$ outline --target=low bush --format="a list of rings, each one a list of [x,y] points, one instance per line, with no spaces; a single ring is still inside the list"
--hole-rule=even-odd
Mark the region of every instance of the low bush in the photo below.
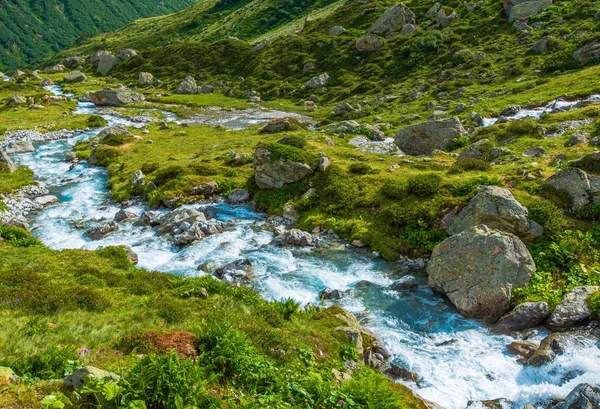
[[[0,362],[0,366],[4,366],[9,367],[14,370],[17,375],[30,378],[37,378],[47,380],[62,378],[71,373],[78,365],[78,358],[74,350],[55,347],[51,347],[32,355],[21,358],[8,358]]]
[[[407,189],[405,183],[401,181],[397,180],[390,180],[385,182],[381,189],[381,193],[388,198],[398,200],[403,199],[407,194]]]
[[[542,198],[537,198],[528,206],[527,206],[530,218],[544,227],[546,234],[553,235],[562,231],[566,223],[563,210],[558,207],[557,205],[550,201]]]
[[[372,170],[371,166],[365,163],[359,162],[358,163],[354,163],[349,166],[349,171],[351,174],[360,175],[365,175],[371,172]]]
[[[450,168],[449,173],[460,173],[464,171],[486,171],[490,169],[490,164],[484,160],[472,158],[466,158],[462,159],[458,159],[452,167]]]
[[[407,192],[421,198],[425,198],[433,196],[438,193],[442,185],[442,178],[439,174],[428,173],[408,177]]]
[[[498,177],[480,176],[482,177],[477,177],[464,181],[462,181],[451,186],[452,194],[456,197],[469,196],[475,193],[480,186],[502,186],[502,182]]]
[[[42,243],[38,239],[34,237],[26,230],[22,228],[8,225],[0,224],[0,240],[4,240],[14,247],[23,247],[38,246],[42,246]]]
[[[160,355],[169,354],[173,349],[182,358],[192,358],[197,356],[197,351],[198,337],[188,332],[182,331],[173,331],[161,329],[142,331],[128,335],[119,342],[118,347],[122,352],[129,353],[134,352],[142,354],[155,354]]]
[[[96,115],[90,115],[86,121],[86,125],[91,128],[94,128],[106,126],[108,123],[103,117]]]
[[[288,135],[278,141],[278,143],[294,147],[301,149],[303,149],[306,147],[307,143],[306,137],[299,135]]]

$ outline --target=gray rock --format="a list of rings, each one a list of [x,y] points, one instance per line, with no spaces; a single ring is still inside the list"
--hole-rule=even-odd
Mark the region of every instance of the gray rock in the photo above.
[[[63,80],[64,83],[78,83],[86,81],[87,79],[86,75],[80,71],[75,70],[71,72],[64,77]]]
[[[293,223],[296,223],[299,217],[299,215],[295,207],[292,203],[285,203],[283,207],[282,217],[287,220]]]
[[[126,210],[122,209],[115,214],[113,221],[119,223],[127,220],[131,220],[137,218],[137,216],[135,213],[127,212]]]
[[[382,47],[383,47],[384,43],[383,39],[375,35],[371,34],[367,34],[357,39],[356,44],[356,49],[361,52],[371,52],[376,51]]]
[[[591,385],[587,383],[582,383],[570,392],[563,402],[558,403],[554,408],[559,409],[596,409],[600,408],[600,385]]]
[[[392,33],[400,30],[407,24],[415,25],[415,16],[413,12],[402,4],[400,3],[394,5],[387,9],[373,25],[368,32],[375,35],[386,36]]]
[[[303,73],[305,73],[315,69],[316,67],[316,63],[311,61],[312,62],[307,62],[303,67]]]
[[[5,151],[1,150],[0,151],[0,172],[7,171],[11,173],[16,171],[18,167],[17,166],[8,155]]]
[[[241,204],[250,201],[250,196],[249,192],[245,189],[237,189],[233,191],[232,191],[230,195],[227,197],[227,202],[230,204]]]
[[[274,160],[270,151],[264,148],[256,148],[253,158],[253,165],[255,173],[255,180],[259,188],[264,189],[276,189],[281,187],[285,184],[294,183],[313,173],[313,169],[307,164],[281,158]]]
[[[337,289],[325,288],[319,292],[319,298],[324,300],[339,299],[343,298],[343,292]]]
[[[414,290],[418,288],[418,283],[415,277],[410,275],[408,275],[403,277],[396,281],[394,281],[390,287],[391,290],[396,291],[401,291]]]
[[[531,52],[535,54],[540,54],[545,53],[548,49],[548,44],[551,37],[547,36],[546,36],[534,43],[532,47],[531,48]]]
[[[491,157],[491,152],[494,147],[492,142],[487,139],[482,139],[465,148],[458,156],[459,159],[474,159],[489,160]]]
[[[600,42],[596,41],[592,41],[592,42],[585,45],[576,50],[572,55],[572,58],[579,62],[583,63],[588,61],[593,58],[600,58]]]
[[[291,229],[284,232],[274,239],[271,244],[276,246],[285,247],[308,247],[313,245],[315,240],[313,236],[309,233],[298,229]]]
[[[180,208],[170,212],[158,220],[160,224],[157,230],[157,235],[164,235],[171,232],[179,227],[184,222],[192,224],[197,221],[206,221],[205,214],[193,208]]]
[[[44,87],[49,86],[55,85],[51,78],[45,78],[41,83],[40,81],[40,86]]]
[[[542,186],[547,189],[553,190],[568,197],[570,201],[570,208],[571,212],[575,213],[584,206],[591,202],[591,188],[590,181],[587,174],[583,170],[573,167],[560,170],[545,181]]]
[[[552,333],[542,340],[539,347],[534,353],[526,362],[526,365],[538,367],[543,365],[553,360],[556,356],[556,354],[564,353],[566,344],[569,338],[567,334],[557,333]]]
[[[138,255],[134,252],[132,248],[126,245],[122,245],[124,246],[120,246],[124,249],[128,259],[133,265],[137,265],[139,261]]]
[[[458,117],[454,117],[448,119],[428,121],[407,127],[398,131],[395,140],[396,145],[405,153],[411,155],[430,155],[435,150],[445,150],[450,142],[455,138],[466,135],[466,131],[463,127]]]
[[[509,334],[514,331],[520,331],[540,325],[550,316],[550,308],[548,304],[544,302],[526,302],[518,305],[491,328],[492,333],[503,334]]]
[[[45,195],[34,198],[33,201],[36,205],[42,208],[48,207],[48,206],[59,203],[59,199],[55,196],[51,195]]]
[[[70,68],[76,67],[85,63],[85,59],[81,57],[77,56],[72,56],[74,57],[68,57],[62,60],[62,63],[65,67]]]
[[[153,84],[154,80],[154,78],[152,74],[147,72],[139,72],[138,79],[138,85],[143,86],[148,86]]]
[[[191,192],[194,195],[210,196],[215,194],[217,193],[219,188],[217,183],[213,181],[210,181],[194,187]]]
[[[309,88],[322,88],[329,82],[330,78],[330,76],[326,73],[324,73],[320,75],[312,78],[306,83],[306,87]]]
[[[108,379],[112,381],[118,381],[119,377],[113,373],[90,366],[86,366],[78,369],[75,372],[68,376],[64,380],[64,385],[72,387],[76,389],[81,389],[87,382],[88,378],[103,379]]]
[[[587,298],[592,294],[600,289],[598,286],[582,286],[574,289],[563,297],[563,299],[555,309],[548,319],[546,324],[552,331],[565,331],[573,327],[584,323],[592,316],[593,312],[587,302]]]
[[[323,172],[326,171],[329,167],[331,163],[330,159],[328,157],[324,156],[322,156],[319,161],[318,167],[319,171]]]
[[[416,31],[416,26],[413,24],[405,24],[402,28],[400,32],[401,35],[411,35],[415,33]]]
[[[444,28],[448,27],[452,22],[456,20],[457,16],[455,12],[453,11],[449,14],[447,14],[446,10],[442,8],[437,12],[436,17],[436,22],[439,27]]]
[[[11,155],[16,154],[30,153],[35,152],[35,148],[31,142],[27,140],[20,140],[14,141],[9,143],[6,148],[6,153]]]
[[[571,162],[569,166],[576,168],[589,172],[600,172],[600,151],[596,151],[586,155],[579,159]]]
[[[112,221],[113,222],[104,222],[100,224],[100,225],[85,232],[85,234],[89,239],[94,240],[99,240],[111,233],[120,229],[116,222]]]
[[[572,134],[566,144],[566,146],[574,146],[586,143],[588,143],[590,139],[590,134],[586,132],[582,131],[576,131],[576,132]]]
[[[510,9],[509,18],[508,18],[510,22],[516,21],[521,19],[525,17],[534,16],[542,13],[547,8],[552,5],[552,0],[530,0],[515,5]]]
[[[120,90],[116,90],[109,88],[105,88],[101,91],[90,92],[88,95],[91,102],[98,106],[120,106],[135,103],[145,102],[145,98],[143,94],[130,91]]]
[[[507,350],[512,354],[518,355],[525,359],[529,359],[535,353],[539,346],[531,342],[521,341],[514,341],[507,345]]]
[[[198,92],[198,87],[195,79],[191,76],[187,76],[180,84],[177,88],[175,92],[177,94],[197,94]]]
[[[337,25],[331,28],[328,34],[328,35],[332,37],[334,36],[338,36],[346,32],[346,30],[343,26]]]
[[[115,125],[107,128],[101,131],[94,139],[95,142],[101,144],[109,141],[108,140],[118,136],[126,138],[133,138],[133,134],[127,130],[124,125]]]
[[[277,133],[291,130],[294,127],[290,119],[291,118],[277,118],[279,119],[274,119],[269,122],[261,128],[259,129],[259,133]]]
[[[64,72],[66,67],[60,64],[58,64],[53,66],[52,66],[47,69],[46,68],[46,72],[53,74],[54,73]]]
[[[545,152],[545,148],[541,146],[537,146],[539,147],[534,147],[522,153],[523,156],[528,157],[537,157],[543,155]]]
[[[135,186],[144,185],[146,180],[146,176],[144,174],[141,170],[136,170],[129,181]]]
[[[132,58],[137,55],[137,51],[133,49],[122,49],[118,51],[119,60],[126,61]]]
[[[435,3],[427,12],[424,16],[429,17],[436,16],[439,11],[441,8],[442,7],[440,3]]]
[[[326,132],[334,134],[340,134],[344,133],[353,134],[356,129],[360,128],[360,124],[352,119],[348,121],[344,121],[327,126],[325,129]]]
[[[543,228],[537,223],[529,218],[528,210],[517,201],[508,189],[494,186],[481,186],[477,194],[459,214],[447,219],[445,230],[450,235],[455,235],[479,225],[485,225],[490,228],[513,234],[526,242],[532,242],[540,238],[543,234]]]
[[[201,84],[197,89],[197,93],[200,94],[209,94],[214,92],[214,87],[210,85],[206,84]],[[260,97],[258,101],[249,101],[252,102],[260,102]],[[249,97],[252,98],[253,96]]]
[[[26,105],[27,103],[27,99],[21,96],[12,96],[7,99],[6,104],[7,106],[22,105]]]
[[[160,223],[160,218],[163,216],[159,213],[158,213],[150,211],[147,211],[142,213],[138,219],[134,224],[136,226],[144,226],[155,227],[159,225]]]
[[[99,59],[97,68],[97,72],[101,75],[105,75],[120,62],[120,59],[110,53],[106,53],[99,55]]]
[[[516,115],[521,109],[521,106],[517,105],[511,105],[505,108],[500,112],[500,116],[508,117]]]
[[[495,323],[509,308],[512,289],[527,285],[536,269],[532,258],[525,245],[517,236],[491,229],[484,225],[479,225],[446,239],[434,249],[427,267],[430,287],[435,291],[445,294],[456,307],[461,314],[467,318],[481,319],[489,323]]]

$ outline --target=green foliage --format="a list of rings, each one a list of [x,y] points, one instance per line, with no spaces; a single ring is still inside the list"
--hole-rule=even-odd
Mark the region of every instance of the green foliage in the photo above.
[[[106,167],[117,158],[121,156],[121,152],[117,149],[113,147],[102,145],[97,145],[93,150],[93,156],[95,160],[94,165]]]
[[[347,209],[352,207],[357,197],[358,191],[358,187],[355,182],[350,179],[340,167],[336,165],[332,165],[327,170],[324,175],[321,175],[321,180],[319,184],[324,187],[319,195],[319,201],[327,213],[332,214],[337,214]]]
[[[25,357],[10,357],[0,362],[0,366],[8,366],[20,376],[48,380],[62,378],[71,373],[78,365],[78,358],[75,352],[70,349],[64,349],[56,347],[51,347],[43,351],[33,355]]]
[[[103,117],[96,115],[89,115],[89,116],[86,122],[86,125],[91,128],[94,128],[106,126],[108,123]]]
[[[36,238],[31,235],[28,231],[24,229],[19,227],[0,224],[0,240],[5,240],[11,245],[15,247],[19,247],[42,246],[41,242]]]
[[[501,180],[496,177],[484,176],[480,176],[456,183],[451,186],[451,190],[453,195],[458,197],[467,196],[473,195],[477,190],[481,186],[501,186],[502,184]]]
[[[358,163],[352,163],[349,167],[349,172],[356,175],[365,175],[371,172],[372,170],[371,166],[366,163],[360,162],[356,162]]]
[[[561,209],[551,201],[541,198],[536,198],[528,207],[529,215],[532,219],[544,227],[546,234],[552,235],[562,232],[567,221],[564,218],[564,211]]]
[[[600,291],[598,291],[594,293],[588,298],[588,303],[592,310],[597,315],[595,316],[600,316]]]
[[[484,160],[472,158],[461,158],[463,159],[458,159],[455,163],[451,168],[449,172],[452,173],[460,173],[464,171],[488,171],[490,168],[490,164]]]
[[[271,152],[271,159],[275,161],[283,159],[307,164],[314,168],[318,164],[319,158],[317,155],[305,151],[305,150],[292,146],[279,143],[269,143],[261,146]]]
[[[97,251],[97,254],[107,259],[113,267],[125,270],[133,266],[124,247],[122,246],[107,246]]]
[[[470,137],[467,135],[459,137],[458,137],[451,140],[446,149],[447,149],[448,152],[452,152],[467,146],[470,142]]]
[[[407,193],[406,185],[402,181],[396,180],[390,180],[385,182],[381,189],[383,195],[390,199],[395,199],[399,200],[405,197]]]
[[[413,176],[408,177],[407,192],[421,198],[425,198],[433,196],[438,193],[442,185],[442,178],[440,175],[431,173],[425,173]]]
[[[303,149],[307,146],[307,142],[306,137],[299,135],[288,135],[278,141],[278,143],[294,147],[301,149]]]

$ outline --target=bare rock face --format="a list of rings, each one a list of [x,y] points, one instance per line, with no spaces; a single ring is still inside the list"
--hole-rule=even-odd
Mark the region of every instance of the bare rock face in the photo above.
[[[592,187],[590,183],[590,179],[584,171],[574,167],[560,170],[549,178],[543,183],[543,187],[554,191],[568,198],[570,202],[570,208],[571,212],[575,213],[580,209],[592,202]]]
[[[257,148],[254,154],[254,160],[255,180],[260,189],[276,189],[281,187],[285,184],[294,183],[313,173],[313,169],[307,164],[281,158],[274,159],[271,152],[267,149],[263,148]]]
[[[102,75],[105,75],[121,61],[119,58],[110,53],[106,52],[99,55],[98,65],[97,68],[97,72]]]
[[[485,224],[471,228],[447,239],[434,249],[427,269],[430,287],[435,291],[445,294],[456,307],[461,314],[467,318],[481,319],[489,323],[494,323],[508,310],[513,288],[527,285],[536,269],[532,258],[525,245],[517,236],[488,228]]]
[[[11,173],[16,171],[18,167],[17,166],[8,155],[5,151],[0,150],[0,172],[7,171]]]
[[[386,10],[381,16],[373,25],[369,30],[369,33],[384,36],[388,36],[393,33],[401,31],[404,25],[408,24],[415,25],[415,14],[409,9],[402,4],[395,4]]]
[[[494,229],[514,234],[526,242],[532,242],[540,238],[543,234],[543,228],[537,223],[529,218],[527,209],[516,200],[508,189],[494,186],[481,186],[478,193],[460,213],[447,221],[445,230],[450,235],[457,234],[465,230],[482,224]]]
[[[495,324],[491,330],[493,333],[508,334],[514,331],[520,331],[540,325],[549,317],[551,311],[549,305],[544,302],[526,302],[518,305],[508,314]]]
[[[588,297],[600,289],[598,286],[581,286],[574,289],[570,293],[566,294],[549,318],[545,324],[553,331],[566,331],[573,327],[584,323],[592,316],[593,312],[587,302]]]
[[[410,126],[400,130],[396,133],[395,143],[403,152],[409,155],[430,155],[436,150],[445,150],[450,142],[455,138],[463,136],[467,134],[458,117],[448,118],[448,119],[428,121]]]
[[[591,385],[587,383],[581,383],[574,390],[570,392],[563,402],[561,402],[554,406],[555,409],[593,409],[600,408],[600,385]]]
[[[178,94],[197,94],[198,92],[198,87],[196,81],[193,77],[189,76],[183,80],[177,88],[175,92]]]

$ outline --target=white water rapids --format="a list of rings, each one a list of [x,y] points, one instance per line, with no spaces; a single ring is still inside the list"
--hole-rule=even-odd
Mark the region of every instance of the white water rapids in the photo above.
[[[521,408],[525,405],[544,407],[551,398],[566,396],[577,384],[584,382],[597,383],[600,379],[600,348],[591,340],[585,340],[548,364],[539,368],[524,367],[506,352],[506,345],[514,339],[507,336],[490,335],[488,326],[462,318],[448,302],[436,296],[426,287],[426,277],[419,277],[421,285],[416,292],[397,293],[388,289],[389,285],[403,274],[394,264],[387,263],[368,252],[344,248],[324,251],[303,249],[291,249],[268,246],[274,236],[264,227],[264,217],[247,206],[215,205],[219,220],[235,220],[235,230],[208,237],[195,245],[179,250],[148,228],[137,227],[125,222],[120,223],[120,230],[98,241],[91,241],[84,236],[84,231],[102,219],[112,219],[120,207],[111,201],[106,185],[107,177],[106,170],[81,164],[72,169],[64,160],[66,154],[78,140],[92,137],[100,131],[96,130],[69,140],[61,140],[38,145],[35,153],[15,156],[17,162],[32,169],[37,179],[44,182],[61,201],[34,216],[31,221],[35,234],[53,249],[94,249],[109,245],[129,245],[139,255],[139,267],[187,276],[198,276],[197,265],[209,261],[219,265],[242,258],[249,258],[254,266],[255,286],[266,299],[292,298],[302,303],[317,302],[319,291],[326,287],[353,291],[339,302],[343,307],[361,316],[365,325],[383,337],[396,363],[418,374],[421,385],[408,384],[423,397],[450,409],[463,409],[471,401],[505,398],[514,402],[513,408]],[[90,103],[80,103],[77,113],[97,113],[96,108]],[[103,114],[111,124],[119,123],[134,125],[127,120]],[[144,203],[139,202],[127,210],[139,214],[146,209]],[[243,125],[244,118],[236,118],[233,126]],[[532,339],[538,341],[546,334],[538,333]],[[48,89],[60,93],[58,86]]]

